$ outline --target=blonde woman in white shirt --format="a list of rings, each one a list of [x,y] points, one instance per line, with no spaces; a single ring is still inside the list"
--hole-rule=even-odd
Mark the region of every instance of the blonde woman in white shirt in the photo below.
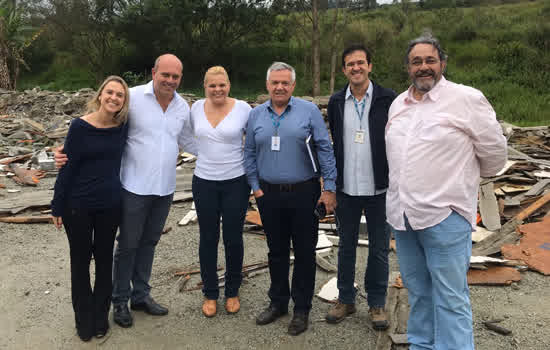
[[[225,249],[226,270],[225,275],[225,310],[232,315],[240,310],[240,304],[238,293],[242,279],[241,274],[244,250],[243,246],[242,231],[247,208],[250,189],[245,174],[243,152],[243,137],[251,107],[245,102],[229,97],[230,84],[227,72],[221,65],[209,68],[204,77],[205,98],[194,103],[191,109],[191,124],[196,140],[198,155],[192,186],[193,195],[197,211],[200,230],[199,256],[204,298],[202,310],[205,317],[214,317],[217,311],[217,301],[219,294],[217,267],[218,244],[220,233],[220,219],[223,218],[223,241]]]

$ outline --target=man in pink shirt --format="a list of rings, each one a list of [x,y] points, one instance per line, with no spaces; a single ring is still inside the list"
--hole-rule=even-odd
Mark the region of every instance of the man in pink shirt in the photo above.
[[[386,145],[389,168],[389,188],[387,194],[387,219],[394,231],[401,274],[409,293],[410,314],[408,324],[408,338],[411,350],[428,349],[474,349],[471,308],[466,275],[471,254],[471,233],[475,225],[477,194],[480,176],[493,176],[504,166],[506,159],[506,142],[493,109],[482,93],[476,89],[448,81],[442,76],[448,61],[437,39],[429,33],[410,42],[406,59],[407,69],[412,82],[410,88],[395,99],[389,110],[389,119],[386,129]]]

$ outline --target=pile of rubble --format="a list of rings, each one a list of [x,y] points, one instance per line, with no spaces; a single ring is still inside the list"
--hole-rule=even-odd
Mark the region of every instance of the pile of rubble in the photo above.
[[[502,122],[503,133],[508,139],[509,159],[504,169],[495,177],[480,179],[478,228],[473,234],[473,251],[468,280],[470,284],[493,285],[513,285],[521,280],[521,272],[530,269],[550,276],[550,127],[518,127]],[[11,178],[20,186],[36,186],[42,177],[58,175],[52,159],[53,147],[63,142],[71,120],[84,114],[86,102],[94,95],[93,89],[82,89],[76,92],[49,92],[36,88],[22,92],[0,90],[0,176]],[[50,222],[49,207],[53,193],[51,189],[36,189],[3,199],[3,186],[0,182],[0,222],[21,223]],[[390,277],[394,282],[388,294],[387,310],[394,320],[392,329],[381,335],[378,343],[380,349],[391,348],[391,344],[402,344],[406,329],[407,307],[406,293],[398,276]],[[338,247],[338,237],[333,217],[327,217],[320,226],[316,260],[319,268],[329,273],[336,273],[336,255],[333,249]],[[180,158],[177,172],[176,191],[173,202],[192,201],[191,180],[195,157],[184,153]],[[245,233],[263,235],[262,225],[255,201],[251,195]],[[201,283],[186,287],[192,275],[199,274],[197,269],[185,269],[174,274],[180,278],[180,292],[201,288]],[[336,276],[321,288],[317,296],[329,303],[337,300]],[[263,261],[243,267],[243,275],[250,277],[267,271],[267,262]],[[325,116],[329,97],[304,98],[316,104]],[[196,213],[193,207],[178,225],[188,225],[196,222]],[[269,95],[259,95],[257,101],[249,102],[253,107],[268,100]],[[184,98],[191,104],[200,97],[185,93]],[[361,233],[365,238],[368,234],[366,222],[363,217]],[[359,245],[368,247],[368,239],[361,239]],[[219,281],[223,286],[223,270]]]

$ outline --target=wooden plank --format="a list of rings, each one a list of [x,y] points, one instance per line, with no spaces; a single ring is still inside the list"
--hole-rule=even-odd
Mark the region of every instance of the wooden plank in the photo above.
[[[6,196],[6,199],[0,200],[0,215],[4,214],[16,214],[24,210],[29,208],[42,207],[49,207],[51,201],[53,197],[53,190],[42,190],[34,191],[30,192],[22,193],[15,196]]]
[[[494,185],[492,182],[481,186],[480,191],[479,208],[482,219],[483,224],[488,230],[493,231],[497,230],[501,228],[500,218],[497,201],[494,192]]]
[[[532,214],[541,207],[547,203],[550,202],[550,192],[549,192],[527,208],[518,214],[516,217],[519,220],[524,220]]]
[[[327,272],[337,272],[337,267],[333,265],[327,260],[319,254],[316,254],[315,260],[316,258],[316,264],[322,269]]]
[[[0,217],[0,222],[9,223],[23,224],[44,223],[52,223],[52,217],[50,216],[13,216],[11,217]]]

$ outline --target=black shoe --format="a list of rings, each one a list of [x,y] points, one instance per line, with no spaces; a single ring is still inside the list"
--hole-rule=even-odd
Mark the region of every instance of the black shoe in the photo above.
[[[151,296],[146,296],[143,301],[139,303],[131,303],[131,309],[134,310],[144,311],[145,313],[156,316],[162,316],[168,314],[168,309],[155,302]]]
[[[295,312],[291,321],[288,328],[288,334],[295,336],[300,334],[307,330],[309,321],[308,322],[309,314],[306,312]]]
[[[265,325],[271,323],[277,319],[278,318],[288,313],[288,311],[287,307],[279,307],[271,304],[257,316],[256,320],[256,324],[259,325]]]
[[[96,329],[95,337],[99,339],[104,337],[107,333],[109,329],[109,328],[108,324],[107,327],[103,327],[99,328]]]
[[[92,338],[92,333],[89,331],[83,330],[79,328],[77,328],[77,333],[79,337],[82,341],[87,342]]]
[[[124,328],[132,327],[133,323],[133,319],[131,314],[126,303],[125,303],[123,304],[114,305],[113,310],[113,319],[115,323]]]

